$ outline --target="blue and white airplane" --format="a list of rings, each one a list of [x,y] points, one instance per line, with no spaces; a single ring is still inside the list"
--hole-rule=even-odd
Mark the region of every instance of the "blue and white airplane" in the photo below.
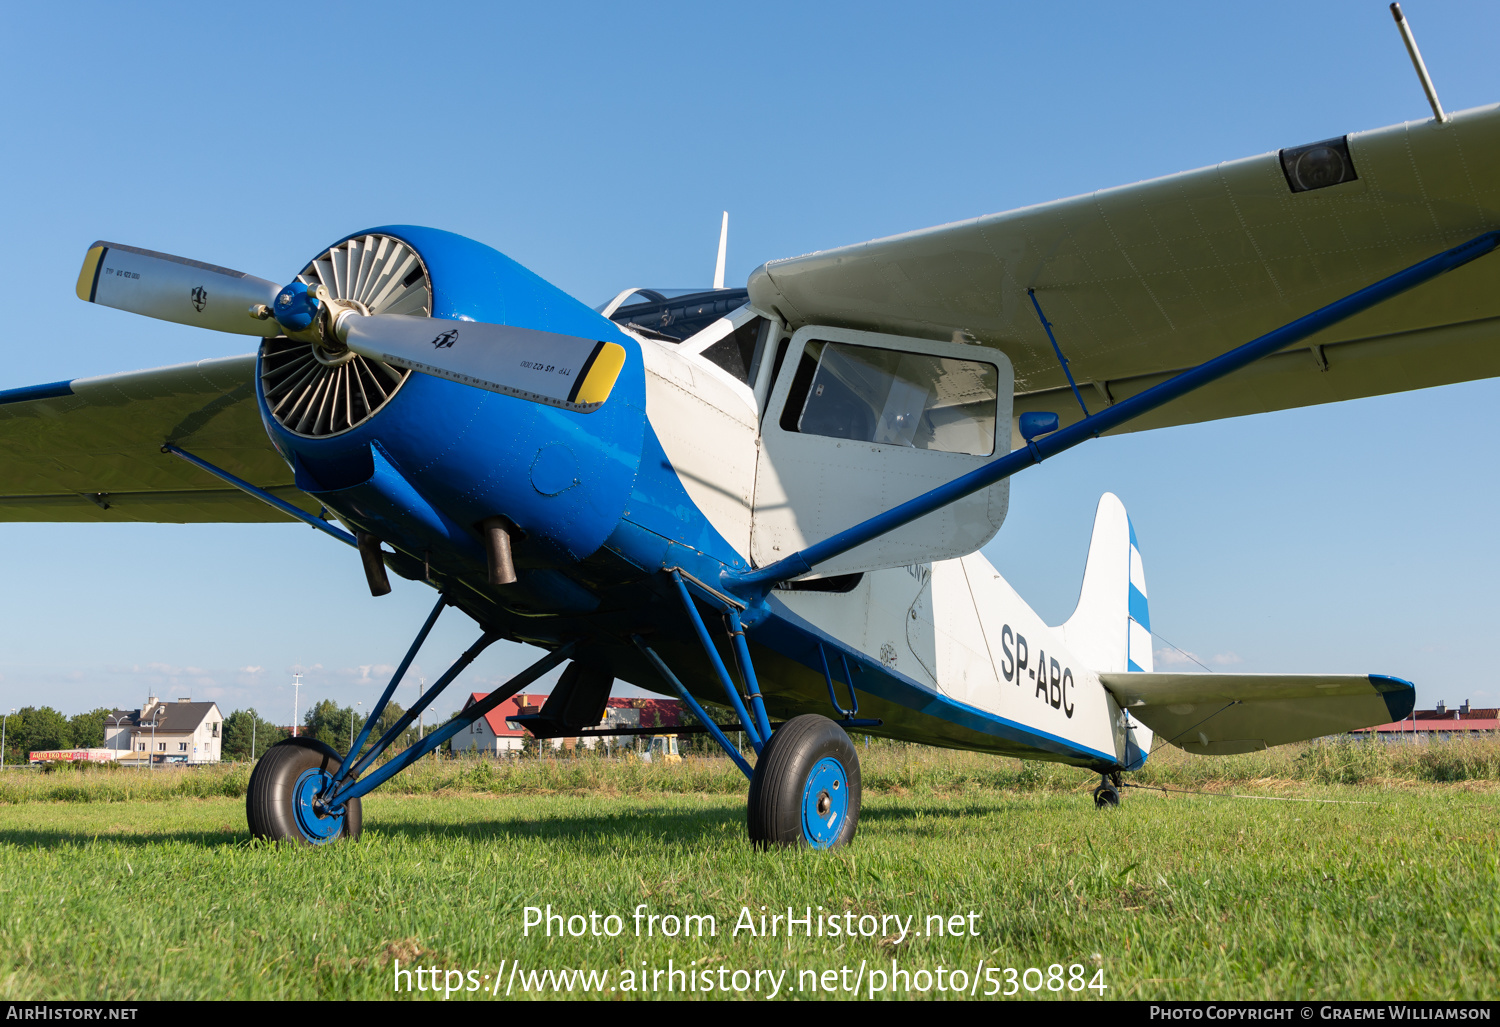
[[[592,310],[491,248],[448,232],[399,225],[360,231],[323,250],[287,285],[131,246],[100,242],[89,248],[76,289],[84,301],[263,340],[249,355],[0,392],[0,520],[305,521],[358,550],[373,595],[389,592],[388,571],[435,588],[438,600],[348,755],[301,737],[275,746],[253,772],[246,809],[255,835],[316,844],[361,833],[361,796],[559,664],[568,666],[529,728],[540,737],[588,734],[616,680],[677,693],[749,779],[749,836],[757,845],[839,846],[854,838],[860,805],[860,765],[847,730],[1096,770],[1098,805],[1117,804],[1122,779],[1162,743],[1205,754],[1237,753],[1398,719],[1413,707],[1412,684],[1382,675],[1191,675],[1154,672],[1143,558],[1123,504],[1107,493],[1099,503],[1078,609],[1062,626],[1047,626],[978,553],[1006,519],[1009,475],[1105,432],[1139,430],[1500,375],[1500,263],[1486,256],[1500,239],[1500,107],[1298,146],[1153,181],[767,264],[734,289],[716,286],[686,295],[635,288]],[[535,665],[403,754],[387,753],[394,738],[496,639],[524,641],[546,651]],[[444,608],[472,617],[482,635],[384,738],[368,733]],[[752,766],[725,737],[743,729],[757,754]]]

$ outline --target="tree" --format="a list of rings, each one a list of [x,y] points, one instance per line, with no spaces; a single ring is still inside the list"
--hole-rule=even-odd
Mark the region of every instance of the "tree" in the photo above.
[[[351,730],[356,736],[364,725],[364,718],[352,707],[341,707],[331,700],[325,699],[313,705],[305,714],[302,734],[312,737],[331,746],[340,753],[345,753],[350,744]],[[371,728],[371,742],[376,741],[399,720],[405,711],[397,702],[391,702]],[[386,750],[388,755],[394,755],[418,740],[417,727],[412,724]]]
[[[78,714],[69,719],[72,746],[78,748],[94,748],[103,747],[106,719],[114,711],[101,707],[89,712]]]
[[[6,714],[0,711],[0,716],[4,716],[4,743],[3,760],[5,765],[11,766],[25,763],[27,759],[26,751],[22,749],[21,743],[24,738],[24,724],[19,713]]]
[[[252,708],[247,710],[237,710],[226,717],[223,726],[222,755],[226,760],[245,761],[260,758],[270,747],[288,736],[285,730],[261,718],[257,711]],[[252,754],[251,750],[252,738],[256,751]]]
[[[392,701],[381,714],[371,732],[372,741],[377,740],[403,716],[405,711],[400,704]],[[391,746],[387,751],[387,755],[395,755],[417,740],[417,728],[414,724],[405,730],[399,738],[393,741]]]
[[[451,755],[453,751],[453,739],[451,738],[439,746],[437,751],[447,755]],[[444,722],[444,726],[454,721],[461,715],[462,711],[453,711]]]
[[[50,707],[25,707],[8,718],[6,732],[6,764],[26,762],[30,751],[72,748],[71,726],[61,713]]]
[[[301,734],[312,737],[342,752],[349,747],[349,730],[353,711],[348,708],[342,708],[332,701],[326,699],[316,703],[307,710],[303,722],[304,729]]]

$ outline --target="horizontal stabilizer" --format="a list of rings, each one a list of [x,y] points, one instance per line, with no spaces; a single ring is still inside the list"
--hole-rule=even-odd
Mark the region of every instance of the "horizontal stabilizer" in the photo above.
[[[1382,675],[1103,673],[1099,678],[1126,711],[1154,730],[1159,737],[1195,754],[1224,755],[1254,751],[1273,746],[1400,720],[1411,712],[1415,703],[1414,685],[1401,679]]]

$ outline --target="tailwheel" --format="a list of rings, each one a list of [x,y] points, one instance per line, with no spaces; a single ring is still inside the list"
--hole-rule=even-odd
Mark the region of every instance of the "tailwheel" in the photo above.
[[[1101,783],[1094,789],[1093,793],[1096,809],[1106,809],[1116,807],[1120,804],[1120,790],[1123,786],[1121,775],[1118,771],[1101,775]]]
[[[818,715],[800,715],[778,727],[760,753],[750,785],[748,808],[749,839],[759,848],[801,846],[824,849],[846,845],[856,834],[861,795],[861,784],[857,750],[844,730],[835,722]]]
[[[323,844],[342,838],[358,839],[362,830],[362,812],[359,798],[348,799],[339,809],[326,809],[317,799],[341,767],[342,759],[332,747],[310,738],[297,737],[285,740],[270,748],[256,765],[249,783],[246,800],[247,818],[252,835],[264,839],[314,845]]]

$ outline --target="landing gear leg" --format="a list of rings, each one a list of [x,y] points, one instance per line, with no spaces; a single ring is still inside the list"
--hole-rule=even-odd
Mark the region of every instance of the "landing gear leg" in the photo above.
[[[1101,774],[1101,782],[1094,790],[1093,794],[1096,808],[1101,809],[1116,807],[1120,804],[1120,791],[1123,786],[1122,777],[1119,770]]]

